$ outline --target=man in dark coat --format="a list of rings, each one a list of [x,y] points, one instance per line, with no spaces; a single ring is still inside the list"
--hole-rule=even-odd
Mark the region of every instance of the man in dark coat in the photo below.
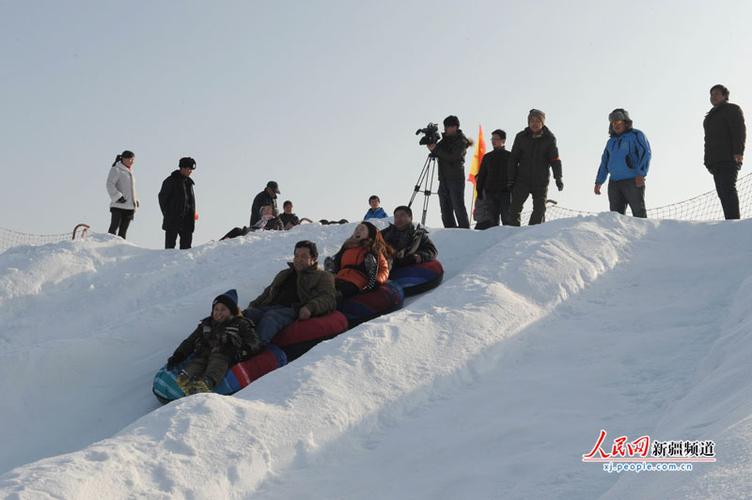
[[[395,251],[392,264],[394,268],[412,265],[434,260],[439,252],[429,237],[427,231],[421,226],[412,224],[412,210],[406,206],[400,206],[394,209],[394,224],[390,224],[387,228],[381,231],[383,238]]]
[[[477,199],[476,206],[479,201],[484,204],[486,209],[483,217],[479,219],[476,229],[483,229],[493,226],[498,226],[500,222],[504,225],[509,225],[511,201],[511,192],[508,185],[508,166],[510,153],[505,149],[506,133],[500,129],[492,131],[491,140],[493,150],[487,153],[483,157],[476,180]]]
[[[549,167],[552,169],[558,190],[563,191],[562,167],[555,137],[545,125],[545,113],[534,108],[528,115],[528,127],[516,135],[510,155],[508,170],[508,183],[512,188],[510,225],[520,226],[522,208],[529,195],[533,196],[533,211],[529,221],[530,225],[541,223],[545,221],[547,194],[550,177]]]
[[[262,344],[267,344],[286,326],[297,320],[307,320],[313,317],[326,315],[336,309],[336,295],[333,275],[317,268],[318,251],[314,242],[304,240],[296,243],[293,262],[289,263],[289,267],[279,272],[268,287],[255,300],[251,301],[247,309],[243,311],[244,316],[253,321]]]
[[[253,201],[251,211],[251,215],[249,227],[253,227],[261,219],[260,210],[263,206],[271,205],[274,209],[276,213],[277,209],[277,194],[280,194],[280,190],[276,181],[269,181],[265,189],[261,192],[257,194]]]
[[[455,116],[448,116],[443,122],[445,129],[442,139],[437,144],[427,144],[432,156],[438,159],[438,172],[439,186],[438,190],[443,226],[449,228],[469,228],[470,224],[465,203],[465,177],[464,164],[467,147],[472,143],[463,133],[460,129],[459,119]]]
[[[728,89],[719,84],[712,87],[710,91],[710,101],[713,107],[707,114],[703,123],[705,134],[704,163],[709,172],[713,175],[717,192],[723,208],[725,219],[740,219],[738,194],[736,187],[738,172],[742,166],[746,135],[746,129],[742,111],[739,106],[728,102],[730,93]]]
[[[170,249],[175,248],[178,235],[180,236],[180,249],[191,249],[192,237],[195,228],[196,208],[194,189],[194,182],[190,177],[196,166],[195,159],[188,157],[180,158],[178,170],[173,171],[169,177],[164,180],[158,196],[160,206],[163,216],[162,228],[165,232],[165,248]]]

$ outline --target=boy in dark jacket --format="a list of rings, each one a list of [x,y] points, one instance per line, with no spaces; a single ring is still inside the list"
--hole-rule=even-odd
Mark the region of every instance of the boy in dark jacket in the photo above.
[[[182,342],[167,362],[167,369],[172,370],[192,355],[188,364],[180,373],[176,379],[178,386],[188,395],[203,392],[210,392],[218,382],[222,380],[231,364],[257,353],[260,349],[259,339],[254,330],[252,323],[241,315],[237,303],[237,291],[232,289],[214,299],[212,307],[212,315],[202,320],[192,334]]]
[[[533,201],[533,211],[529,220],[530,225],[539,224],[545,221],[546,204],[550,174],[549,167],[552,171],[558,191],[563,191],[562,168],[555,136],[544,124],[545,120],[545,113],[536,109],[531,109],[528,116],[528,127],[516,135],[511,151],[508,168],[508,183],[512,189],[510,225],[520,226],[523,206],[528,197],[532,195]]]

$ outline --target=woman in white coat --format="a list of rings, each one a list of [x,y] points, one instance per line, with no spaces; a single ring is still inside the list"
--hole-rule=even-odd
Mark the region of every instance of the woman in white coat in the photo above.
[[[117,156],[112,166],[107,179],[107,189],[110,200],[111,223],[108,232],[112,234],[117,234],[124,239],[130,223],[133,219],[135,211],[140,205],[136,194],[135,179],[132,170],[135,158],[134,153],[127,150]]]

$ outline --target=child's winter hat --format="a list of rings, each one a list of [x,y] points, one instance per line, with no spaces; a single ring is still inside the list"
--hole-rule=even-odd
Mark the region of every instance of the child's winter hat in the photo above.
[[[236,316],[240,314],[240,311],[238,305],[238,297],[236,289],[231,289],[224,293],[220,295],[215,298],[212,304],[212,308],[218,303],[225,305],[230,310],[232,314]]]

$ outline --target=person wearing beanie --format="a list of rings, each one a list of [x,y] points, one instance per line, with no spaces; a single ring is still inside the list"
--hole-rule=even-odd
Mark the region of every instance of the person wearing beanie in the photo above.
[[[460,129],[459,119],[453,114],[444,119],[444,132],[441,140],[436,143],[427,145],[431,156],[437,158],[439,186],[438,191],[442,220],[444,227],[449,228],[469,228],[470,224],[465,203],[465,176],[464,165],[467,148],[472,145],[472,141],[466,137]]]
[[[215,298],[212,303],[212,311],[210,316],[201,320],[192,334],[183,341],[168,360],[166,366],[167,370],[180,370],[176,382],[186,395],[204,392],[211,392],[224,377],[230,366],[259,352],[261,344],[251,322],[241,315],[238,305],[238,297],[235,289],[231,289]]]
[[[631,120],[627,111],[618,107],[609,114],[609,138],[603,153],[595,181],[594,194],[600,195],[602,185],[609,176],[608,193],[610,210],[624,215],[628,204],[634,217],[647,218],[647,213],[645,203],[645,179],[647,175],[651,157],[651,150],[647,139],[641,131],[633,128]]]
[[[508,184],[508,165],[510,152],[505,149],[506,135],[505,130],[497,129],[492,132],[491,136],[492,150],[483,156],[476,179],[477,200],[476,205],[476,213],[483,212],[477,216],[478,224],[474,227],[478,229],[484,229],[502,224],[509,225],[510,221],[511,193]]]
[[[704,165],[714,178],[716,191],[722,205],[724,216],[727,220],[740,218],[739,200],[736,185],[738,173],[742,166],[746,139],[746,128],[743,113],[739,106],[729,102],[730,91],[724,86],[718,83],[710,89],[710,101],[713,107],[706,115],[703,124],[705,134],[704,139]]]
[[[268,344],[284,328],[296,320],[304,321],[313,317],[322,316],[334,311],[336,307],[336,296],[333,276],[318,268],[318,251],[315,242],[303,240],[295,244],[293,261],[288,263],[288,267],[277,274],[270,285],[255,299],[248,306],[243,312],[244,316],[254,322],[262,345]]]
[[[174,171],[163,182],[158,197],[159,203],[163,216],[162,228],[165,232],[165,249],[174,249],[179,235],[180,237],[180,249],[190,249],[192,244],[192,237],[195,227],[195,222],[197,218],[194,188],[195,182],[190,178],[197,165],[194,158],[184,157],[179,160],[178,169]]]
[[[375,288],[386,283],[389,275],[389,261],[393,254],[393,250],[384,240],[378,228],[369,222],[363,222],[357,225],[351,237],[346,240],[338,252],[333,256],[325,258],[325,270],[335,274],[335,285],[338,301]]]
[[[406,206],[400,206],[394,209],[394,222],[381,232],[384,240],[394,251],[392,262],[392,268],[408,266],[434,260],[438,254],[436,247],[429,237],[426,229],[418,224],[413,224],[412,220],[413,216],[410,208]]]
[[[271,205],[276,213],[277,211],[277,196],[280,192],[277,181],[269,181],[264,190],[257,194],[252,202],[250,222],[249,227],[254,227],[261,217],[260,209],[264,206]]]
[[[136,192],[135,179],[133,172],[133,167],[135,160],[135,156],[133,152],[127,150],[116,156],[115,160],[111,167],[106,183],[107,191],[111,201],[110,205],[111,221],[108,231],[111,234],[116,234],[126,240],[126,234],[129,226],[134,217],[135,211],[140,205]]]
[[[542,223],[545,219],[548,186],[552,169],[558,191],[563,191],[562,168],[555,136],[545,125],[546,116],[544,112],[536,109],[531,109],[528,116],[528,126],[515,136],[508,164],[507,182],[511,190],[510,225],[521,226],[521,213],[525,202],[530,195],[533,199],[533,211],[529,220],[530,225]]]

